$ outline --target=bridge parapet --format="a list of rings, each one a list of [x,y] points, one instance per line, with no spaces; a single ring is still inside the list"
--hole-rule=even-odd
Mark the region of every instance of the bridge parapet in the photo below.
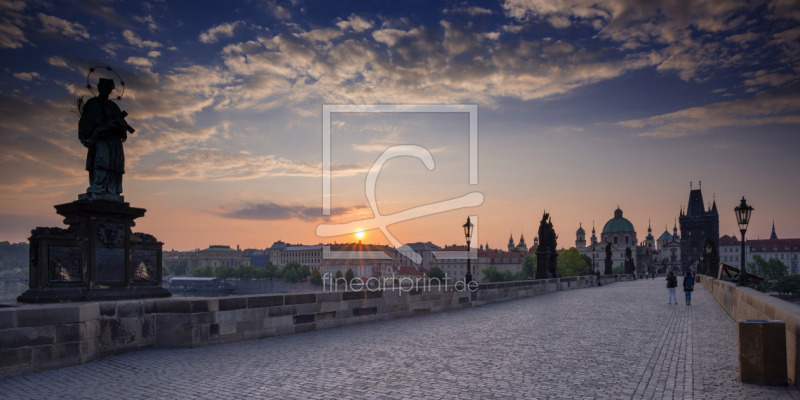
[[[106,355],[146,348],[198,347],[310,331],[366,322],[453,310],[533,296],[544,293],[597,286],[596,276],[580,276],[567,278],[479,284],[476,292],[451,286],[397,289],[393,290],[327,291],[307,293],[266,294],[209,298],[164,298],[52,304],[12,304],[0,308],[0,378],[66,366],[82,364]],[[620,280],[628,280],[630,276],[603,276],[604,284]]]
[[[738,286],[734,283],[715,279],[709,276],[698,275],[698,280],[713,296],[722,307],[735,321],[744,320],[782,320],[785,324],[787,371],[788,377],[794,385],[800,387],[797,374],[800,369],[798,365],[800,348],[798,344],[798,334],[800,334],[800,306],[774,297],[751,288]]]

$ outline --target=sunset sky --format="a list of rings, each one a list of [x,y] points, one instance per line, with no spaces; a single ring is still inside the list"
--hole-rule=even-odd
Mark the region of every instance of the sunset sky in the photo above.
[[[480,191],[483,204],[398,223],[388,229],[402,242],[429,241],[441,245],[465,242],[461,226],[469,215],[479,216],[478,243],[504,248],[511,234],[532,244],[543,210],[550,212],[561,246],[571,247],[580,222],[590,236],[593,219],[599,233],[618,205],[643,239],[650,220],[656,237],[672,224],[689,197],[689,183],[701,181],[705,200],[718,202],[721,234],[738,234],[733,209],[743,195],[755,209],[748,237],[767,237],[774,219],[779,237],[800,237],[800,6],[795,0],[737,1],[544,0],[359,2],[335,1],[252,1],[232,2],[158,1],[0,1],[0,144],[0,240],[25,241],[35,226],[63,226],[52,205],[74,201],[87,188],[86,150],[77,139],[77,116],[69,110],[78,96],[91,97],[86,85],[90,66],[111,66],[127,84],[120,105],[137,131],[125,142],[126,172],[123,182],[125,201],[148,210],[134,230],[154,234],[169,249],[187,250],[217,244],[264,249],[277,240],[307,244],[354,241],[355,236],[317,237],[319,223],[343,223],[373,217],[365,192],[366,173],[383,151],[394,145],[418,145],[430,151],[436,166],[430,172],[418,158],[406,157],[388,160],[377,181],[376,200],[382,216]],[[333,113],[330,124],[332,173],[331,217],[322,216],[323,104],[478,105],[478,184],[469,185],[469,115],[465,113]],[[367,231],[364,242],[389,243],[378,230]],[[88,77],[95,85],[99,72]]]

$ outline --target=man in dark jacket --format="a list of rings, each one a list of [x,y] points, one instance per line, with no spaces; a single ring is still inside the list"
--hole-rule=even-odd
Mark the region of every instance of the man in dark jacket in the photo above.
[[[677,304],[676,290],[677,284],[677,278],[674,271],[669,271],[666,279],[667,281],[668,295],[669,297],[668,304],[673,304],[673,299],[675,304]]]

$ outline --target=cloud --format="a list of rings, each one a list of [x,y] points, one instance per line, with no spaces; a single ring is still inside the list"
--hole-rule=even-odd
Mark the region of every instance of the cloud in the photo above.
[[[43,26],[42,31],[46,33],[53,33],[58,34],[77,40],[87,39],[90,37],[84,26],[79,23],[73,23],[57,17],[39,13],[38,17]]]
[[[152,63],[149,59],[142,57],[128,57],[126,61],[125,60],[126,63],[140,67],[152,67]]]
[[[162,47],[162,44],[158,42],[142,40],[137,34],[130,30],[123,30],[123,36],[127,42],[131,45],[142,48],[144,47],[157,48]]]
[[[718,128],[729,127],[758,126],[777,123],[794,124],[800,124],[800,82],[757,94],[754,97],[690,108],[666,114],[651,117],[620,122],[619,125],[641,131],[638,135],[662,138],[672,138],[700,134],[707,134]]]
[[[342,36],[344,34],[340,31],[329,28],[323,29],[317,29],[306,32],[300,35],[312,41],[327,43]]]
[[[359,16],[352,13],[348,19],[349,20],[340,21],[336,23],[336,26],[343,30],[351,29],[355,32],[359,33],[371,28],[372,28],[373,24]]]
[[[266,5],[267,9],[275,18],[283,20],[287,20],[291,19],[291,12],[286,8],[278,4],[276,0],[267,0]]]
[[[740,66],[771,58],[773,51],[783,52],[779,45],[769,49],[761,48],[743,55],[743,48],[749,47],[756,38],[763,37],[764,32],[741,31],[753,25],[772,30],[784,25],[775,22],[799,14],[786,13],[786,7],[773,5],[759,9],[759,4],[742,0],[732,1],[682,2],[662,1],[614,0],[600,0],[588,2],[581,0],[567,0],[556,2],[544,0],[505,0],[502,6],[506,15],[520,23],[527,24],[546,22],[556,28],[575,26],[588,27],[597,31],[596,39],[607,40],[618,44],[620,50],[628,51],[646,47],[661,49],[659,71],[674,72],[683,80],[704,81],[717,69]],[[732,47],[729,43],[737,43],[740,48]]]
[[[28,41],[22,29],[25,25],[24,17],[22,12],[26,6],[25,1],[0,1],[0,47],[14,49],[23,47]]]
[[[225,37],[232,38],[234,34],[234,30],[239,26],[244,25],[244,21],[237,21],[229,23],[224,23],[213,27],[203,32],[199,36],[199,41],[206,44],[216,43],[219,39]]]
[[[110,25],[125,28],[130,27],[130,18],[119,14],[115,9],[108,5],[110,3],[106,0],[82,0],[76,2],[78,6],[82,8],[83,10],[100,18]]]
[[[16,78],[25,81],[30,81],[36,78],[40,78],[40,74],[36,72],[22,72],[18,73],[13,73],[12,75]]]
[[[20,95],[8,95],[0,94],[0,141],[4,142],[2,155],[0,155],[0,170],[15,172],[0,175],[0,193],[13,194],[19,198],[30,198],[40,201],[63,195],[63,190],[76,190],[76,185],[83,183],[86,149],[78,143],[74,133],[77,126],[77,116],[69,111],[68,105],[64,103],[33,98]]]
[[[215,180],[244,180],[261,178],[271,176],[321,177],[322,171],[320,162],[298,162],[270,155],[235,154],[207,151],[205,152],[193,152],[180,155],[172,159],[146,167],[139,171],[137,177],[148,180],[159,179]],[[332,166],[332,174],[340,176],[348,176],[363,172],[368,169],[368,165],[352,164]]]
[[[387,27],[373,31],[370,39],[355,40],[347,35],[325,36],[331,32],[322,29],[294,34],[282,33],[228,45],[221,51],[225,66],[241,83],[229,88],[223,107],[263,110],[312,100],[329,102],[358,103],[478,102],[490,106],[503,96],[527,100],[562,94],[583,86],[622,75],[627,71],[657,65],[661,58],[653,52],[631,54],[618,58],[608,58],[601,51],[584,49],[581,44],[542,39],[498,41],[499,34],[442,21],[438,27],[407,27],[403,29]]]
[[[322,215],[322,208],[318,206],[311,207],[303,205],[285,205],[272,202],[266,202],[262,203],[253,203],[247,204],[239,208],[231,210],[226,210],[231,207],[223,207],[224,210],[218,214],[226,218],[254,220],[275,220],[298,219],[305,221],[320,221],[330,218]],[[360,208],[354,207],[340,207],[331,209],[332,215],[338,215],[350,213]]]
[[[448,8],[443,9],[443,14],[464,14],[472,16],[483,15],[488,15],[493,14],[491,10],[481,7],[475,6],[470,7],[466,7]]]

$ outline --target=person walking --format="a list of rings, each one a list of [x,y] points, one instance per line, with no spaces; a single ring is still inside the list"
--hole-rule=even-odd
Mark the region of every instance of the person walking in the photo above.
[[[686,305],[691,305],[691,297],[695,281],[691,270],[689,270],[684,277],[683,282],[683,287],[685,295]]]
[[[673,299],[675,304],[677,304],[676,290],[677,284],[677,278],[674,271],[669,271],[666,279],[667,281],[668,295],[669,301],[668,299],[668,304],[673,304]]]

